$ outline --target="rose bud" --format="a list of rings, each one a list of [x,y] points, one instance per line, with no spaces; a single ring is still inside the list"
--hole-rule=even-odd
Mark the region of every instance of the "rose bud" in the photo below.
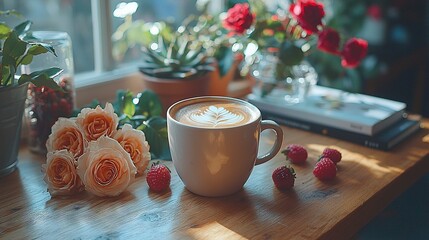
[[[334,54],[338,54],[339,52],[338,50],[340,41],[340,37],[338,32],[330,28],[326,28],[320,34],[319,33],[317,46],[319,50]]]
[[[292,15],[298,22],[301,27],[310,35],[315,32],[318,32],[318,26],[322,24],[322,19],[325,15],[323,3],[319,3],[313,0],[298,0],[296,4],[291,4],[289,10]]]
[[[341,53],[342,60],[341,63],[343,67],[352,68],[357,67],[360,63],[362,59],[366,56],[368,47],[368,44],[366,40],[357,38],[350,38],[346,43]]]
[[[248,29],[249,29],[253,22],[255,17],[254,16],[251,12],[248,4],[246,3],[238,3],[228,10],[226,18],[223,21],[223,25],[226,29],[230,30],[232,34],[236,34],[241,35]]]

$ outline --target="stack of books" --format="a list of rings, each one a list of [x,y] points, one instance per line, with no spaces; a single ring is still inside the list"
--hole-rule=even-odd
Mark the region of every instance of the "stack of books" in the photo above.
[[[408,137],[420,129],[420,119],[409,118],[406,113],[406,104],[401,102],[376,97],[362,94],[350,93],[336,89],[319,86],[313,86],[305,101],[293,104],[288,103],[282,99],[272,96],[260,97],[250,93],[247,97],[247,100],[259,108],[264,119],[270,119],[287,126],[298,128],[340,139],[356,143],[369,147],[382,150],[389,150]]]

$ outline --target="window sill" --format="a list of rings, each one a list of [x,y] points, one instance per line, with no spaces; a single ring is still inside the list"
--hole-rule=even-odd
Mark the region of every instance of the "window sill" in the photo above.
[[[76,86],[76,103],[78,108],[81,108],[96,99],[102,103],[109,101],[112,102],[115,100],[117,90],[122,89],[130,90],[131,92],[136,93],[143,91],[145,87],[140,72],[136,71],[137,67],[133,66],[100,74],[100,73],[81,74],[76,77],[75,88]],[[240,98],[251,92],[251,82],[246,79],[242,79],[238,80],[235,80],[230,83],[228,96]]]

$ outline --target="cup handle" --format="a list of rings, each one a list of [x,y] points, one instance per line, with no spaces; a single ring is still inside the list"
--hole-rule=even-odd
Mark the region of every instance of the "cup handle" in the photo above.
[[[257,157],[255,164],[256,165],[260,165],[258,164],[264,163],[273,158],[279,151],[282,145],[283,137],[283,132],[281,127],[275,122],[271,120],[262,120],[261,123],[261,132],[265,130],[270,129],[274,130],[276,134],[276,139],[273,146],[269,152],[262,156],[261,157]]]

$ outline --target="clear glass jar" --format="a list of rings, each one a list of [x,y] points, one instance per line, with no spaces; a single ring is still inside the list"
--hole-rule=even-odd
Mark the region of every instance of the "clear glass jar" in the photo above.
[[[318,76],[314,68],[305,60],[299,64],[292,66],[279,65],[278,62],[277,51],[259,51],[255,62],[251,67],[250,74],[255,81],[255,83],[252,89],[253,94],[266,98],[271,98],[274,100],[283,100],[287,103],[293,104],[304,101],[311,87],[317,83]]]
[[[25,115],[28,133],[27,140],[29,147],[33,152],[42,153],[46,153],[46,141],[51,132],[52,125],[57,121],[59,117],[70,117],[75,107],[74,67],[71,40],[69,36],[66,32],[44,31],[33,31],[26,37],[30,42],[33,37],[39,42],[50,44],[54,49],[57,56],[50,54],[43,54],[35,56],[31,64],[23,66],[22,73],[30,73],[39,70],[54,67],[59,67],[64,71],[53,79],[62,87],[64,91],[55,91],[46,87],[40,87],[30,84],[27,98]]]

